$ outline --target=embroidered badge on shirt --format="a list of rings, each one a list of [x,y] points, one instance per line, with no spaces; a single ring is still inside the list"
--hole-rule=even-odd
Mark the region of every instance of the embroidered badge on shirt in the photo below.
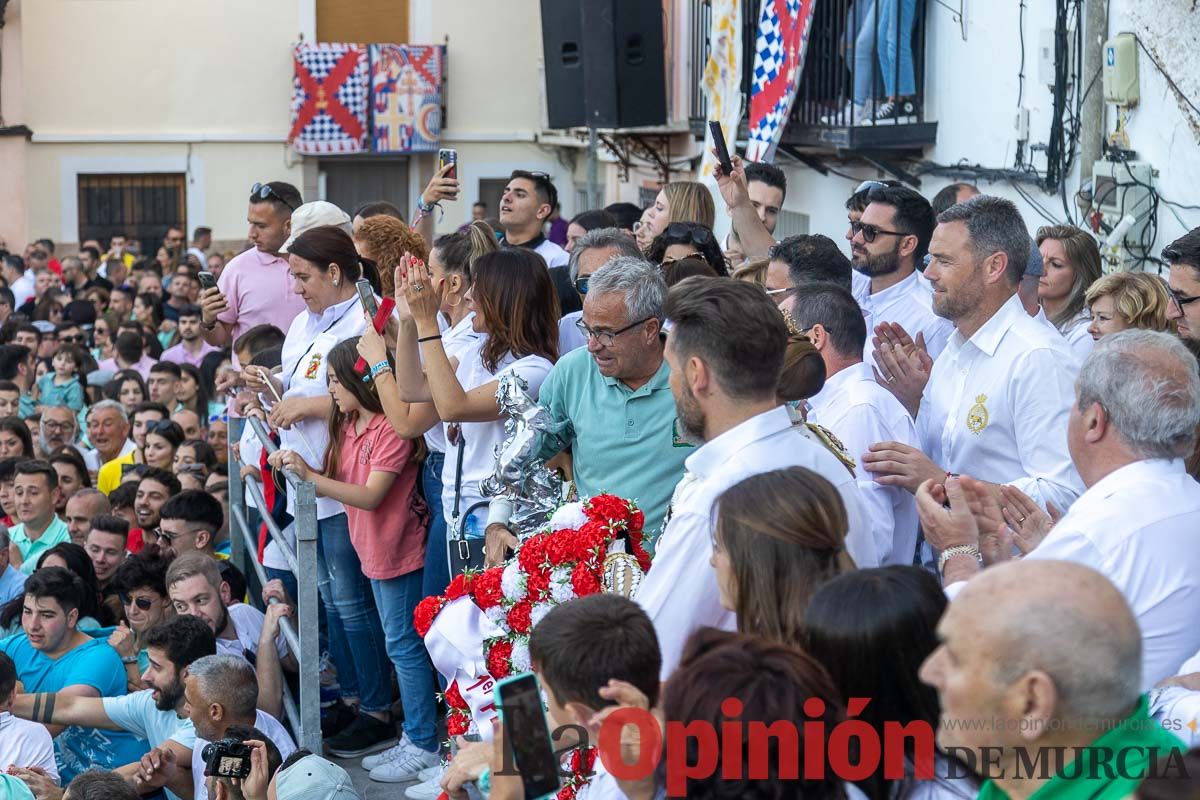
[[[322,359],[322,355],[319,353],[315,353],[312,357],[305,371],[305,380],[312,380],[317,377]]]
[[[968,428],[972,433],[977,434],[981,433],[989,423],[989,413],[985,404],[987,399],[987,395],[981,394],[976,397],[976,402],[968,411],[966,423]]]

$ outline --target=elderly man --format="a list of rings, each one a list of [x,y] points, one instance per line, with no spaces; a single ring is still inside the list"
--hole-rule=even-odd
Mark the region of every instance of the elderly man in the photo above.
[[[1064,339],[1025,312],[1017,293],[1029,256],[1029,237],[1019,212],[1009,200],[981,195],[943,212],[929,246],[931,260],[924,274],[933,285],[933,311],[954,323],[957,329],[930,371],[928,355],[916,346],[902,353],[883,343],[878,356],[884,379],[916,419],[921,448],[894,441],[877,442],[863,458],[863,466],[881,483],[915,492],[925,479],[942,483],[949,473],[968,473],[994,484],[1011,483],[1038,501],[1066,509],[1083,490],[1066,448],[1067,417],[1072,400],[1071,383],[1079,367]]]
[[[38,431],[37,444],[42,456],[48,456],[64,446],[76,444],[77,424],[75,416],[71,409],[64,405],[54,405],[52,406],[42,406]],[[87,449],[80,449],[80,455],[86,457]]]
[[[641,253],[634,238],[618,228],[604,228],[590,231],[577,240],[572,250],[568,267],[571,285],[582,301],[586,298],[591,275],[612,258],[618,256],[641,259]],[[587,346],[587,340],[577,327],[583,313],[581,309],[563,314],[559,327],[559,344],[560,358],[570,351]]]
[[[1013,538],[1029,559],[1057,559],[1085,564],[1104,574],[1126,596],[1144,636],[1144,690],[1177,673],[1180,665],[1200,649],[1200,627],[1195,622],[1200,603],[1200,548],[1197,544],[1200,514],[1200,486],[1185,473],[1182,457],[1191,451],[1200,417],[1200,378],[1188,350],[1169,334],[1131,329],[1102,338],[1084,363],[1076,387],[1076,399],[1071,408],[1067,437],[1074,464],[1088,489],[1056,524],[1028,497],[1010,487],[1002,488],[1003,507],[967,475],[947,488],[951,510],[940,507],[947,494],[931,480],[922,485],[917,498],[923,526],[930,543],[941,550],[946,584],[969,579],[978,571],[980,542],[990,559],[1011,556]],[[962,511],[964,504],[973,507],[979,519]]]
[[[87,417],[87,436],[94,449],[83,453],[89,472],[98,472],[105,463],[127,457],[136,450],[136,444],[129,439],[130,429],[128,418],[123,406],[115,400],[104,400],[93,405]]]
[[[106,495],[94,488],[83,488],[78,491],[67,500],[65,511],[65,517],[71,541],[81,546],[85,546],[87,536],[91,529],[91,522],[95,517],[111,513],[111,505]]]
[[[680,440],[675,427],[675,412],[660,332],[667,288],[657,267],[641,259],[618,255],[590,276],[579,327],[588,344],[563,356],[547,376],[538,400],[556,424],[563,426],[561,434],[544,438],[540,445],[540,456],[548,457],[567,449],[571,451],[574,481],[581,495],[590,497],[607,491],[637,501],[645,515],[645,530],[654,533],[660,527],[673,490],[683,473],[683,462],[694,449]],[[505,546],[516,546],[512,534],[498,525],[488,525],[488,562],[502,562]],[[583,246],[595,252],[585,241],[599,231],[593,231],[577,241],[575,253]]]
[[[1118,590],[1102,575],[1082,565],[1058,561],[1026,561],[993,568],[967,586],[946,611],[937,627],[941,643],[919,670],[922,680],[937,689],[942,711],[937,741],[944,751],[952,751],[987,778],[978,796],[982,800],[1005,800],[1012,796],[1117,798],[1131,795],[1146,773],[1179,767],[1180,741],[1150,720],[1145,697],[1140,697],[1141,643],[1137,622]]]

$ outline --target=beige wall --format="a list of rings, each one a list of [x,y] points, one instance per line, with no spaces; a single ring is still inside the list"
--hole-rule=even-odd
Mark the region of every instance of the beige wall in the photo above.
[[[178,133],[201,139],[204,134],[240,133],[285,137],[292,74],[291,47],[300,26],[298,0],[111,0],[104,2],[73,0],[26,0],[22,4],[22,33],[24,49],[25,112],[23,121],[40,137],[68,134]]]

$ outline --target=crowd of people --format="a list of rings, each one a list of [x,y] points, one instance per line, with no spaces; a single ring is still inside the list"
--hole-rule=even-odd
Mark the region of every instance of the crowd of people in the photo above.
[[[1104,272],[1094,234],[1065,225],[1029,231],[1015,204],[959,183],[932,199],[892,181],[865,181],[847,198],[844,243],[822,234],[773,237],[788,186],[779,168],[738,161],[716,177],[722,203],[701,183],[669,182],[645,210],[624,202],[561,219],[556,188],[545,173],[514,170],[491,223],[484,206],[456,233],[433,235],[434,207],[461,192],[446,169],[433,176],[411,220],[389,202],[346,211],[280,182],[254,184],[247,202],[248,246],[230,258],[213,251],[211,230],[170,228],[152,258],[129,236],[89,242],[59,261],[48,239],[4,256],[0,302],[0,708],[0,789],[17,798],[357,798],[342,767],[297,746],[282,710],[300,669],[321,671],[323,756],[359,760],[373,781],[406,785],[406,797],[523,796],[502,741],[446,741],[441,691],[413,613],[423,599],[443,594],[462,566],[447,549],[450,539],[475,539],[485,568],[514,560],[528,535],[484,488],[507,432],[497,389],[512,374],[547,414],[533,451],[587,499],[606,492],[638,503],[653,561],[636,593],[587,596],[558,605],[534,626],[528,646],[553,728],[571,726],[594,745],[606,719],[621,708],[649,712],[665,732],[679,722],[709,730],[635,778],[602,752],[586,790],[589,798],[859,797],[1194,796],[1200,709],[1200,227],[1163,249],[1164,273]],[[885,741],[891,726],[925,725],[937,738],[928,754],[906,742],[898,769],[838,770],[832,743],[810,762],[809,736],[756,752],[739,725],[785,721],[854,722]],[[281,474],[316,485],[319,620],[296,620],[295,498]],[[229,477],[258,485],[246,498],[266,584],[230,560]],[[285,617],[320,629],[322,664],[300,664],[280,631]],[[1038,754],[1067,748],[1092,770],[1021,771]],[[277,450],[247,424],[231,442],[229,421],[261,419]],[[246,776],[223,777],[217,763],[245,752]],[[780,768],[790,749],[805,749],[803,775]],[[724,242],[712,229],[721,205],[733,223]],[[620,749],[638,753],[637,730],[624,727]],[[363,304],[395,301],[386,320]]]

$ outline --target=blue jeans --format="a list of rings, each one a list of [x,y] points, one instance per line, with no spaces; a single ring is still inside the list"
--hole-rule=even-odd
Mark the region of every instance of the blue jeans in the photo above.
[[[863,105],[874,96],[876,34],[875,27],[875,0],[857,0],[852,11],[852,29],[858,33],[853,41],[854,80],[853,99],[856,104]]]
[[[915,81],[912,48],[912,30],[916,12],[916,0],[879,0],[879,58],[885,90],[888,97],[910,96],[915,94]],[[899,62],[899,89],[896,85],[897,57]]]
[[[387,579],[370,579],[371,588],[386,637],[387,653],[396,671],[404,713],[403,729],[413,743],[427,752],[436,752],[438,748],[433,672],[422,638],[415,630],[413,622],[414,609],[423,597],[422,588],[423,582],[422,569],[393,578]]]
[[[356,677],[361,710],[369,712],[386,712],[391,706],[391,693],[388,658],[383,632],[373,599],[370,582],[362,573],[361,563],[349,537],[347,516],[343,513],[318,521],[318,587],[326,606],[331,644],[330,652],[338,671],[343,696],[353,695],[347,685]]]
[[[430,451],[422,469],[422,485],[424,494],[430,513],[423,572],[422,597],[440,595],[444,593],[450,581],[446,536],[446,523],[443,512],[442,497],[443,487],[441,477],[445,454],[434,451]]]

